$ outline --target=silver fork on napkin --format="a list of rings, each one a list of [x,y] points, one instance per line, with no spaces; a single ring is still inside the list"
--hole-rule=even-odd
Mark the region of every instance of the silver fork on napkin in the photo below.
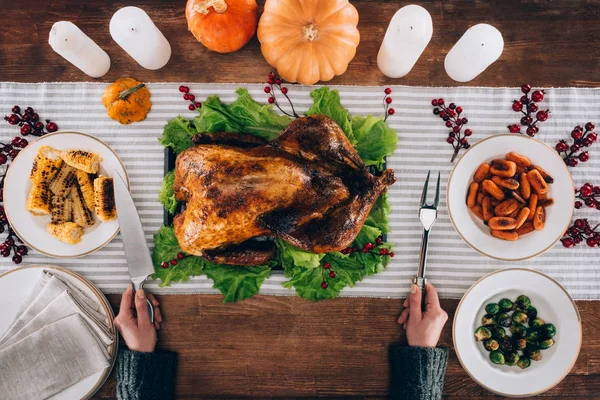
[[[417,274],[413,279],[413,283],[417,285],[421,290],[422,296],[422,308],[425,308],[426,287],[427,281],[425,274],[427,257],[429,233],[437,218],[437,209],[439,204],[440,186],[440,173],[438,172],[436,191],[433,205],[427,205],[427,193],[429,184],[429,180],[431,171],[429,171],[422,192],[419,213],[419,217],[424,229],[423,233],[419,259],[419,266]]]

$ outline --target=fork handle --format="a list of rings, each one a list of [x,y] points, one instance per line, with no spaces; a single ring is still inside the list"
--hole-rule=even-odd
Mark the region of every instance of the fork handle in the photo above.
[[[413,283],[419,287],[421,291],[421,307],[422,311],[425,311],[426,307],[426,289],[427,279],[423,277],[414,276]]]
[[[418,272],[413,281],[421,290],[422,298],[422,309],[425,310],[426,302],[425,304],[426,296],[426,286],[427,280],[425,277],[426,266],[428,250],[428,246],[429,230],[424,229],[423,233],[419,259],[419,265]]]

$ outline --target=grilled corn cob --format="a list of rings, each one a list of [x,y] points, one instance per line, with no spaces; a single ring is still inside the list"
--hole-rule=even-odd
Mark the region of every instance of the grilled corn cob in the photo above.
[[[76,178],[76,170],[72,167],[64,163],[52,181],[49,186],[50,191],[55,195],[65,198],[69,194],[71,187],[74,182]]]
[[[82,227],[88,227],[94,225],[95,222],[93,212],[89,209],[87,207],[84,202],[83,197],[79,188],[77,185],[76,185],[71,188],[71,196],[73,215],[73,222]]]
[[[72,222],[72,200],[68,198],[63,198],[59,196],[53,196],[51,204],[51,221],[57,223],[68,222]]]
[[[75,244],[79,242],[83,234],[83,230],[80,226],[73,222],[69,222],[57,223],[52,222],[47,225],[47,230],[51,235],[57,239],[70,244]]]
[[[39,185],[33,185],[30,190],[26,203],[25,208],[29,211],[34,215],[46,215],[50,214],[50,210],[51,200],[52,196],[46,185],[41,184]]]
[[[78,184],[84,199],[86,207],[93,211],[95,206],[95,201],[94,188],[93,183],[96,175],[89,174],[81,170],[77,170],[76,172]]]
[[[49,184],[55,176],[60,168],[63,162],[60,151],[47,146],[43,146],[39,148],[30,173],[30,180],[33,185]]]
[[[102,158],[97,154],[89,151],[77,149],[70,149],[61,152],[61,156],[64,162],[69,165],[77,169],[83,170],[88,173],[95,174],[98,172],[99,165],[102,160]]]
[[[95,211],[99,219],[104,222],[112,220],[116,218],[116,212],[114,194],[113,179],[105,176],[100,176],[94,180],[95,204]]]

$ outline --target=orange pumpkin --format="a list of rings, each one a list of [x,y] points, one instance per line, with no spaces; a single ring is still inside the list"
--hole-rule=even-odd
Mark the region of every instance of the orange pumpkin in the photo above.
[[[256,0],[188,0],[186,8],[186,17],[189,29],[196,39],[209,49],[221,53],[228,53],[241,49],[255,35],[258,17]]]
[[[261,51],[267,62],[276,69],[281,77],[287,81],[308,84],[330,80],[336,75],[343,74],[356,53],[356,49],[361,38],[357,26],[359,18],[357,10],[346,0],[267,0],[258,27],[258,38],[261,43]]]

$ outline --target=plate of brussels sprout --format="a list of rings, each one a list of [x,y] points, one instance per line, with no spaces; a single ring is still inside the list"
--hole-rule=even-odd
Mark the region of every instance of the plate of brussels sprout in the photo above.
[[[563,287],[547,275],[529,269],[511,268],[494,272],[482,278],[466,292],[456,311],[453,329],[454,346],[459,360],[466,372],[480,385],[495,393],[511,397],[528,397],[547,391],[557,384],[569,373],[579,354],[582,336],[581,321],[576,305]]]

